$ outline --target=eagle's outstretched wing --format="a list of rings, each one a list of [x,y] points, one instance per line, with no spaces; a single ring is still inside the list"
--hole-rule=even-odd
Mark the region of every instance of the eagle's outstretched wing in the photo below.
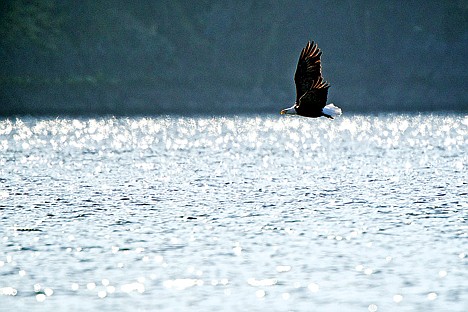
[[[312,41],[307,43],[306,47],[302,48],[294,78],[296,86],[296,110],[300,113],[307,115],[319,114],[326,103],[329,85],[325,80],[324,82],[321,71],[321,58],[322,53],[317,44]]]

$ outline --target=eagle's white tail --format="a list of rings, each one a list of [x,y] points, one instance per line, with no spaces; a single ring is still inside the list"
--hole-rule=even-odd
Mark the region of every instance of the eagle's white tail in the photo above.
[[[342,109],[336,106],[332,103],[330,103],[323,108],[322,111],[324,114],[329,116],[333,118],[341,115],[342,113]]]

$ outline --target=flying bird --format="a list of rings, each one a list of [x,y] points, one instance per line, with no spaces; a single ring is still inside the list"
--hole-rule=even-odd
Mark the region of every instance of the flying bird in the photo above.
[[[331,119],[342,114],[341,109],[332,103],[326,104],[328,92],[330,84],[323,79],[321,71],[321,58],[322,53],[316,43],[309,41],[306,46],[302,49],[297,66],[294,78],[296,89],[296,99],[295,103],[292,107],[282,110],[280,114],[289,114],[315,118],[323,116]]]

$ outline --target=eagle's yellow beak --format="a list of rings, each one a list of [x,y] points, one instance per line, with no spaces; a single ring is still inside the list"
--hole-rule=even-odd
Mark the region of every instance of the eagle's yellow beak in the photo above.
[[[285,111],[284,109],[280,111],[280,113],[281,115],[286,114],[286,109]]]

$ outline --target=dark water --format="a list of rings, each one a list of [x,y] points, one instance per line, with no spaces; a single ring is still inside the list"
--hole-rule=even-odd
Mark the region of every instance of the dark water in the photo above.
[[[466,311],[468,306],[468,115],[385,115],[381,116],[344,116],[335,120],[269,116],[210,118],[163,117],[159,118],[48,119],[32,118],[0,121],[0,311],[7,311],[426,311]]]

